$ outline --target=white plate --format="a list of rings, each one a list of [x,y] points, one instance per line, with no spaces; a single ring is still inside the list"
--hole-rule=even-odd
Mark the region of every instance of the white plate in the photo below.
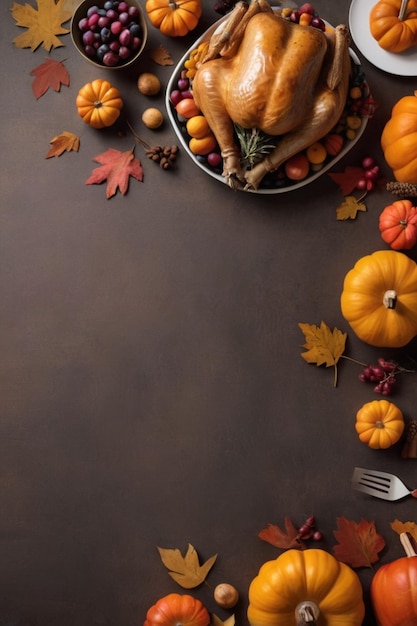
[[[184,68],[184,63],[188,59],[191,52],[202,42],[210,38],[214,32],[228,16],[226,15],[215,23],[199,38],[190,47],[180,60],[174,70],[168,83],[166,91],[165,102],[169,120],[182,146],[187,153],[196,165],[205,172],[223,184],[228,184],[223,176],[212,169],[206,164],[201,162],[190,150],[188,144],[189,138],[185,131],[185,124],[180,122],[177,117],[175,110],[170,101],[169,97],[171,92],[177,88],[176,84]],[[260,188],[256,190],[249,189],[245,191],[242,186],[237,188],[241,191],[249,193],[262,194],[274,194],[283,193],[296,190],[314,181],[329,170],[341,159],[348,153],[361,137],[367,125],[368,119],[365,115],[354,139],[347,142],[339,154],[328,162],[319,170],[301,181],[282,187],[266,187],[262,188],[262,182]],[[354,51],[350,49],[350,53],[352,61],[355,65],[360,66],[360,61]]]
[[[349,26],[351,35],[354,42],[357,47],[366,59],[378,68],[395,75],[404,76],[417,76],[417,48],[412,48],[401,53],[392,53],[381,48],[370,32],[369,21],[369,15],[372,8],[378,0],[352,0],[349,12]]]

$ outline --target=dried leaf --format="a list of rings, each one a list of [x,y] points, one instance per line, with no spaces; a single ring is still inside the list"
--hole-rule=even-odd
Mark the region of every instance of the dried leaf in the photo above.
[[[99,184],[107,180],[106,197],[110,198],[115,195],[118,188],[123,196],[127,193],[130,175],[139,181],[143,181],[143,171],[139,159],[134,156],[134,149],[124,152],[111,148],[95,157],[93,161],[101,164],[101,167],[96,168],[86,182],[86,184]]]
[[[286,515],[285,520],[285,531],[278,526],[273,524],[270,524],[264,529],[259,532],[258,537],[276,547],[282,549],[288,549],[292,548],[299,549],[305,549],[305,545],[299,537],[299,532],[290,519]]]
[[[308,350],[300,355],[307,363],[314,363],[318,366],[324,365],[327,367],[334,366],[334,386],[337,386],[337,364],[345,349],[347,335],[335,327],[333,331],[322,321],[320,327],[313,325],[302,323],[297,324],[306,338],[306,342],[301,346]]]
[[[365,212],[367,210],[366,205],[358,200],[353,196],[346,196],[344,200],[340,206],[336,210],[337,220],[341,220],[354,219],[357,217],[357,212],[361,211]]]
[[[216,614],[212,613],[211,616],[211,622],[210,626],[235,626],[235,615],[233,614],[230,616],[224,621],[219,618]]]
[[[197,587],[204,582],[210,570],[214,564],[217,558],[217,554],[212,556],[200,566],[197,550],[189,543],[185,556],[182,555],[179,549],[168,549],[157,547],[162,561],[169,571],[169,575],[183,588],[190,589]]]
[[[349,565],[354,568],[365,567],[370,567],[379,560],[378,554],[385,546],[385,539],[376,530],[375,521],[368,522],[362,518],[359,524],[340,516],[337,520],[339,530],[335,530],[334,535],[338,543],[333,549],[334,554],[337,559]]]
[[[329,175],[332,179],[339,187],[343,195],[346,196],[350,194],[356,187],[357,181],[363,177],[363,168],[354,166],[347,166],[342,173],[329,173]]]
[[[31,76],[36,76],[32,84],[32,90],[37,99],[39,99],[50,88],[59,93],[61,85],[69,86],[70,81],[68,72],[63,63],[50,58],[46,58],[45,62],[33,69],[30,73]]]
[[[68,152],[73,151],[78,152],[80,143],[80,140],[78,136],[68,131],[64,131],[59,135],[54,137],[50,142],[52,146],[47,153],[45,158],[58,157],[62,155],[66,151]]]
[[[164,46],[160,45],[156,48],[151,50],[150,55],[153,61],[158,64],[162,66],[170,66],[174,64],[174,62],[168,50]]]
[[[80,4],[79,0],[63,0],[63,8],[66,10],[71,12],[71,14],[73,14],[75,10],[79,5]]]
[[[417,543],[417,524],[413,522],[409,521],[404,523],[396,519],[395,521],[391,523],[391,528],[399,535],[404,532],[408,533]]]
[[[57,36],[69,33],[69,29],[62,27],[61,24],[66,22],[71,18],[72,13],[64,7],[62,0],[37,0],[37,10],[28,4],[22,5],[14,2],[11,10],[12,15],[16,22],[17,26],[28,28],[25,32],[13,39],[13,43],[20,48],[31,48],[34,52],[41,44],[48,52],[53,48],[60,47],[64,45]]]

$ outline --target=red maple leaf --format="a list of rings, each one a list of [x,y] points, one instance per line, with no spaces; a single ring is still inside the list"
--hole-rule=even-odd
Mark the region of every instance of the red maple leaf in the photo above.
[[[111,148],[92,159],[93,161],[101,164],[101,167],[96,168],[86,182],[86,184],[99,184],[107,180],[106,197],[110,198],[115,195],[119,188],[121,195],[125,195],[128,189],[130,175],[139,181],[143,181],[143,171],[139,159],[134,156],[134,149],[124,152]]]
[[[334,536],[339,543],[333,547],[333,551],[336,558],[354,568],[365,567],[371,567],[371,565],[379,560],[378,554],[385,546],[385,540],[377,531],[374,521],[368,522],[362,518],[359,524],[340,516],[337,520],[339,530],[334,530]]]
[[[346,196],[350,194],[356,187],[357,182],[364,176],[364,171],[362,167],[347,166],[343,173],[329,173],[329,175],[332,179],[339,187],[343,195]]]
[[[70,82],[69,75],[63,63],[49,58],[46,58],[45,62],[33,69],[30,73],[31,76],[36,76],[32,84],[32,90],[37,99],[39,99],[50,88],[59,93],[61,85],[69,86]]]
[[[305,549],[305,545],[300,538],[299,532],[292,522],[288,517],[285,517],[285,531],[278,526],[270,523],[266,528],[262,530],[258,533],[258,537],[270,544],[281,549],[288,549],[292,548],[301,549]]]

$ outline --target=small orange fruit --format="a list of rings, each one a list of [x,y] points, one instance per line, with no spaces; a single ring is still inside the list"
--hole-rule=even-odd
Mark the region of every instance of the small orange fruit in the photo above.
[[[188,119],[186,126],[187,133],[192,137],[199,139],[204,137],[209,134],[210,134],[211,130],[208,123],[206,119],[203,115],[197,115]]]
[[[189,147],[192,153],[198,155],[206,155],[212,152],[217,146],[217,142],[213,134],[211,133],[201,138],[192,138],[189,143]]]
[[[327,156],[327,152],[323,144],[319,142],[314,142],[306,151],[306,156],[310,163],[315,165],[322,164],[325,160]]]

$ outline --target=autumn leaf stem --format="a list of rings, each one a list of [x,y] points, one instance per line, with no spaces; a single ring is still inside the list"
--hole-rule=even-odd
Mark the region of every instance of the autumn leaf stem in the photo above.
[[[145,150],[149,150],[151,149],[150,145],[141,138],[135,131],[128,120],[126,120],[127,125],[137,142],[141,144],[145,149]]]

